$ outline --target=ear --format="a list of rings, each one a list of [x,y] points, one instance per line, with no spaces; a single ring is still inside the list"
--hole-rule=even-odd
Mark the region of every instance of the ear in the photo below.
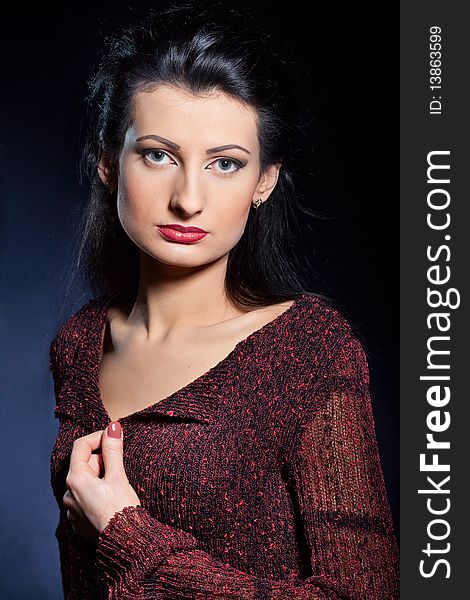
[[[109,160],[102,151],[100,158],[98,166],[98,173],[101,180],[104,185],[110,188],[111,192],[114,186],[113,175]]]
[[[281,166],[281,163],[273,163],[266,168],[261,175],[257,186],[255,191],[255,195],[253,200],[260,198],[263,202],[267,200],[274,189],[277,183]]]

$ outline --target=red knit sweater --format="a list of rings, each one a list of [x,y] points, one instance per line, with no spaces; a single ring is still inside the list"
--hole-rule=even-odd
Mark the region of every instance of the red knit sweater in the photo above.
[[[78,536],[67,519],[62,500],[73,440],[106,427],[110,420],[100,397],[98,382],[102,336],[111,299],[105,295],[89,300],[60,327],[49,350],[56,397],[55,415],[59,420],[58,434],[51,453],[51,484],[61,512],[57,532],[65,600],[196,599],[202,598],[259,599],[398,600],[398,550],[380,464],[370,397],[368,365],[364,351],[345,317],[326,300],[304,293],[286,311],[238,343],[222,361],[180,390],[154,404],[120,419],[123,429],[124,469],[142,504],[115,513],[95,545]]]

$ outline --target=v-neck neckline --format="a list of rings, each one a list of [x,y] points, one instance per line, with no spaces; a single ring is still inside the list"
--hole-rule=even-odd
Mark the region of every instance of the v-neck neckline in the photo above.
[[[232,362],[240,351],[247,349],[251,343],[265,335],[288,319],[295,310],[301,305],[307,294],[303,293],[294,299],[293,303],[284,311],[239,341],[229,353],[213,366],[187,384],[158,401],[142,409],[135,411],[117,419],[118,422],[130,420],[136,417],[142,417],[155,412],[169,416],[190,417],[205,421],[212,415],[216,403],[211,386],[206,386],[220,373],[228,370]],[[101,366],[108,314],[111,303],[117,297],[105,294],[98,298],[98,320],[91,346],[92,372],[92,380],[95,399],[105,421],[109,423],[111,419],[105,406],[101,395],[99,375]],[[197,391],[196,397],[191,393]]]

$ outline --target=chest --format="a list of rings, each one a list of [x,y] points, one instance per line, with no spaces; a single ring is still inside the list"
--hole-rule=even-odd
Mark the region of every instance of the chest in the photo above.
[[[99,381],[101,400],[110,418],[114,420],[130,415],[161,401],[177,391],[183,390],[229,357],[237,342],[226,340],[221,342],[196,345],[189,344],[184,348],[157,347],[147,352],[127,347],[119,351],[104,353],[101,363]]]
[[[258,329],[264,326],[286,309],[285,305],[280,304],[258,311],[252,311],[242,318],[232,319],[190,336],[186,335],[172,342],[144,343],[134,340],[121,320],[109,321],[103,332],[101,359],[99,373],[99,387],[102,404],[113,421],[142,410],[185,388],[216,367],[227,361],[248,336]]]

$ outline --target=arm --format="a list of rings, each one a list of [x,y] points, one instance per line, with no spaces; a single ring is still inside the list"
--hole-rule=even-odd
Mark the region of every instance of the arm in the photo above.
[[[56,333],[50,344],[49,351],[49,368],[52,375],[55,393],[56,397],[62,387],[63,375],[63,363],[62,358],[64,350],[64,339],[63,330],[59,329]]]
[[[97,565],[110,600],[137,598],[167,599],[198,598],[256,599],[363,600],[398,600],[398,553],[377,448],[368,384],[368,367],[362,347],[357,340],[352,339],[341,347],[327,374],[315,388],[315,397],[307,413],[291,460],[291,474],[301,516],[305,537],[311,551],[308,576],[301,581],[276,581],[259,578],[226,565],[198,548],[198,542],[190,533],[174,528],[151,517],[144,507],[127,507],[115,514],[101,534],[97,549]]]

